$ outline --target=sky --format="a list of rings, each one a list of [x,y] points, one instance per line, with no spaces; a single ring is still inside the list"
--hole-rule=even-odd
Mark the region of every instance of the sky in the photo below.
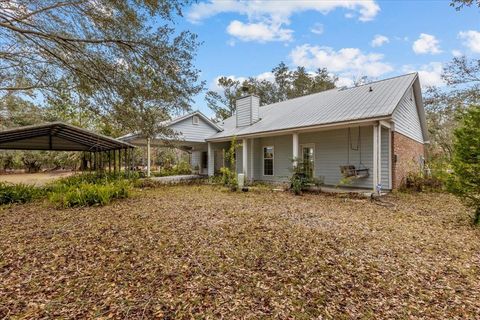
[[[450,1],[401,1],[349,0],[309,1],[273,1],[262,0],[254,1],[208,0],[189,6],[176,23],[179,30],[190,30],[196,33],[202,43],[194,63],[201,72],[201,80],[206,81],[206,89],[218,90],[215,80],[222,76],[243,79],[251,76],[266,79],[272,79],[270,71],[283,60],[291,69],[302,65],[310,71],[325,67],[339,78],[336,86],[351,86],[354,80],[366,75],[371,80],[382,79],[415,71],[419,72],[422,86],[446,86],[440,77],[443,66],[457,56],[465,55],[471,58],[480,58],[480,9],[473,6],[457,11],[449,5]],[[201,111],[208,116],[212,115],[204,99],[205,91],[194,98],[192,109]]]

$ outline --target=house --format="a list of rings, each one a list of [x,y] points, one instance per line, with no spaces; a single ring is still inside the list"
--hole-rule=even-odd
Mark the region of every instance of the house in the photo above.
[[[249,181],[283,182],[288,180],[297,161],[302,161],[311,176],[321,179],[327,185],[337,185],[345,175],[350,177],[351,187],[375,189],[380,185],[382,189],[393,189],[398,188],[409,172],[422,170],[425,149],[428,139],[421,90],[418,74],[412,73],[350,88],[338,88],[260,107],[259,97],[252,95],[244,95],[236,101],[236,114],[219,124],[213,122],[198,111],[173,120],[167,125],[180,134],[179,144],[191,152],[191,165],[199,167],[202,173],[213,175],[225,164],[224,154],[234,136],[242,145],[236,153],[236,171],[244,174]],[[132,143],[136,139],[126,139]]]

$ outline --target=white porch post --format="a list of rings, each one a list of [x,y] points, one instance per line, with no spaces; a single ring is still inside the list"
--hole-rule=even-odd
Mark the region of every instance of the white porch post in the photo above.
[[[213,147],[211,143],[212,142],[208,142],[208,152],[207,156],[208,164],[207,166],[208,176],[213,176],[214,174],[214,156]]]
[[[250,139],[250,157],[249,162],[250,160],[249,169],[250,167],[250,172],[249,176],[251,182],[252,181],[254,180],[254,149],[255,151],[254,142],[254,138]]]
[[[147,138],[147,177],[150,177],[151,175],[151,153],[150,138]]]
[[[293,163],[293,167],[295,167],[298,165],[298,161],[299,143],[299,138],[298,133],[293,133],[292,138],[292,142],[293,147],[292,151]]]
[[[248,177],[248,147],[247,140],[246,138],[242,140],[242,164],[243,170],[242,170],[245,175],[245,177]]]
[[[377,189],[377,185],[381,183],[381,179],[382,175],[381,169],[382,165],[381,160],[382,160],[381,155],[381,136],[382,125],[379,123],[373,126],[373,190],[375,193]]]
[[[376,186],[378,182],[378,139],[379,141],[378,133],[378,129],[379,125],[375,124],[373,127],[373,192],[377,191],[376,190]]]
[[[378,170],[377,179],[377,184],[381,184],[382,180],[382,156],[381,158],[382,152],[381,148],[382,146],[382,126],[380,123],[377,128],[378,132],[377,135],[378,139],[377,144],[378,142],[378,146],[377,150],[378,154],[377,161],[378,161],[377,166]],[[386,186],[382,186],[383,189]]]

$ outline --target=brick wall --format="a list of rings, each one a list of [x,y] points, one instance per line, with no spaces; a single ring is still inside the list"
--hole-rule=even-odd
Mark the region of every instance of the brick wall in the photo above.
[[[420,171],[422,166],[421,157],[425,155],[425,150],[424,145],[408,137],[397,132],[392,132],[392,173],[392,185],[394,189],[398,188],[403,182],[409,172]]]

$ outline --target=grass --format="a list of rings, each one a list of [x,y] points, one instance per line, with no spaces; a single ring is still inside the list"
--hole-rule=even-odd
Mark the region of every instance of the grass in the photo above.
[[[267,191],[230,193],[211,186],[176,186],[139,191],[135,197],[101,207],[53,210],[34,203],[5,208],[0,215],[0,318],[156,318],[296,318],[300,319],[323,318],[345,319],[394,318],[476,318],[480,309],[480,230],[472,228],[466,209],[452,196],[445,194],[399,194],[388,197],[393,206],[381,206],[368,200],[322,195],[294,196],[288,193]]]

